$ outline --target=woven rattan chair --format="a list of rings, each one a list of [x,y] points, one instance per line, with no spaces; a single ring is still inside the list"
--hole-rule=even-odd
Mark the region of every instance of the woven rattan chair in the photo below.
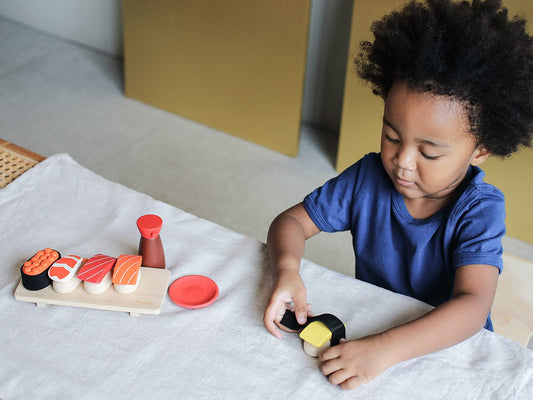
[[[25,172],[46,158],[9,142],[0,139],[0,188],[4,188],[6,186]]]

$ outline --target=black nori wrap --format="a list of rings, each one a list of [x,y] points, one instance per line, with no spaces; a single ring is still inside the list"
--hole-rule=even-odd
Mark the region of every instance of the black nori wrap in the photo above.
[[[48,274],[48,271],[51,265],[39,274],[35,275],[29,275],[24,273],[23,270],[24,264],[20,267],[21,279],[22,283],[25,288],[29,290],[34,291],[40,290],[52,284],[52,281]],[[61,258],[60,254],[57,250],[53,250],[58,254],[56,261]],[[28,259],[28,261],[32,259],[35,255]]]
[[[290,330],[299,331],[303,329],[312,322],[317,321],[324,323],[332,333],[332,337],[330,341],[331,345],[334,346],[339,344],[341,338],[346,338],[345,327],[344,323],[337,317],[331,314],[323,314],[315,316],[310,316],[305,324],[299,324],[294,313],[287,309],[284,315],[280,322],[280,324],[290,329]]]

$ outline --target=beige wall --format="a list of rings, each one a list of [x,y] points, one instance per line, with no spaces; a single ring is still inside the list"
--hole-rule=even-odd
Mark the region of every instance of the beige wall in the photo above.
[[[370,2],[354,0],[350,45],[351,53],[348,63],[342,120],[337,162],[337,169],[341,171],[367,153],[373,151],[379,151],[379,141],[380,137],[383,101],[371,93],[370,89],[357,78],[352,62],[359,43],[363,40],[372,38],[369,29],[372,22],[406,2],[402,0],[374,0]],[[505,193],[507,216],[506,222],[508,235],[528,242],[533,243],[533,212],[531,204],[533,197],[533,179],[530,174],[533,169],[533,149],[529,148],[522,150],[507,160],[491,159],[482,166],[487,175],[486,181],[500,188]],[[525,15],[530,21],[528,25],[530,33],[533,22],[533,0],[504,0],[504,5],[509,8],[510,13]]]

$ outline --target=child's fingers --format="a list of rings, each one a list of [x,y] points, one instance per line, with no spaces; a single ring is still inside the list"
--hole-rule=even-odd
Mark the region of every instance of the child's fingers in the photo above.
[[[341,382],[340,387],[344,390],[351,390],[366,383],[369,381],[359,376],[353,376]]]
[[[341,356],[341,350],[339,346],[340,345],[338,345],[327,348],[324,352],[320,354],[319,359],[322,363],[324,363],[328,361],[336,359]],[[346,342],[346,340],[345,339],[341,339],[341,343]]]
[[[301,325],[305,324],[307,321],[307,305],[305,304],[301,306],[295,308],[295,313],[298,323]]]
[[[342,389],[346,390],[350,390],[367,382],[369,380],[357,375],[353,375],[353,372],[348,369],[344,368],[342,363],[340,359],[336,358],[323,363],[320,368],[322,373],[327,376],[329,381],[334,385],[339,385]]]
[[[292,311],[290,312],[295,312],[295,310],[294,301],[293,303],[292,301],[285,304],[285,309]],[[309,316],[313,316],[313,314],[311,310],[312,309],[312,305],[311,303],[307,303],[307,308],[306,315]]]
[[[305,289],[300,290],[293,294],[294,312],[297,320],[299,324],[305,324],[307,320],[308,309],[307,298]]]
[[[281,318],[278,311],[280,307],[283,308],[282,304],[275,303],[271,303],[267,308],[264,315],[263,321],[265,326],[270,333],[274,336],[278,338],[282,337],[281,333],[276,324]]]
[[[323,361],[320,367],[321,372],[326,376],[329,376],[333,374],[343,370],[341,360],[337,358],[333,358],[326,361]],[[338,384],[343,381],[341,380],[339,375],[337,375],[337,379],[339,379],[339,381],[335,384]],[[343,378],[347,380],[348,377]]]

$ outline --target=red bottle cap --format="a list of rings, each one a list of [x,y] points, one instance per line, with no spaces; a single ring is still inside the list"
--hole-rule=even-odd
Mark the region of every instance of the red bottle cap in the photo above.
[[[140,217],[137,221],[137,226],[141,234],[141,236],[147,239],[152,239],[156,238],[159,234],[163,223],[162,219],[158,216],[153,214],[148,214]]]

